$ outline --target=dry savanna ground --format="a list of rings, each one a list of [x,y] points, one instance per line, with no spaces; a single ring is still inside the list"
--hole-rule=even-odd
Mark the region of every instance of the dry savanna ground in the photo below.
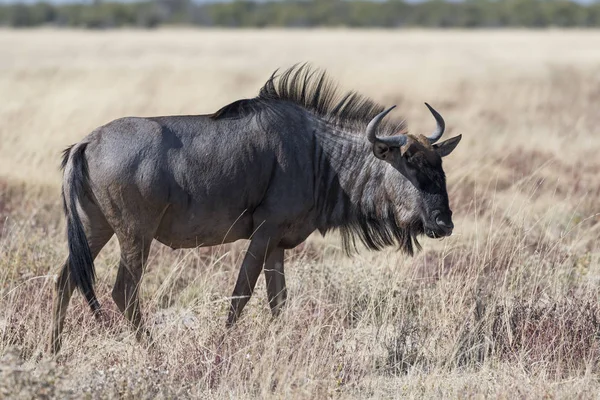
[[[449,32],[405,31],[210,31],[180,30],[91,32],[42,30],[26,31],[2,30],[0,42],[0,397],[179,398],[528,398],[595,398],[600,392],[600,290],[600,32],[555,31]],[[111,318],[98,325],[79,294],[74,296],[68,315],[64,348],[55,359],[47,351],[54,274],[67,254],[60,200],[59,152],[103,123],[122,116],[208,113],[237,98],[253,96],[273,70],[302,60],[327,68],[342,88],[359,90],[386,105],[399,104],[393,115],[406,117],[411,132],[429,132],[434,124],[422,102],[430,102],[446,117],[449,135],[461,133],[464,141],[444,163],[456,227],[454,236],[441,240],[422,239],[423,250],[411,259],[391,249],[380,253],[365,251],[351,258],[345,255],[336,236],[315,237],[286,256],[290,302],[280,318],[271,319],[262,279],[239,324],[227,333],[224,327],[228,301],[246,245],[242,242],[213,248],[175,251],[155,243],[142,287],[143,310],[157,342],[152,350],[138,344],[109,296],[117,272],[118,246],[114,238],[97,259],[97,294]]]

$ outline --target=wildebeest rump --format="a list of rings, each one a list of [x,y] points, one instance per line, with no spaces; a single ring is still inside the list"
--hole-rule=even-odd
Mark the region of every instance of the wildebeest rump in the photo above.
[[[317,229],[323,234],[335,228],[341,232],[344,248],[351,252],[359,241],[374,250],[393,245],[411,255],[418,236],[442,237],[451,234],[453,228],[441,158],[451,152],[461,140],[459,136],[434,145],[444,131],[444,120],[430,107],[438,125],[430,137],[406,134],[404,124],[382,121],[389,110],[354,92],[340,97],[323,72],[316,72],[305,66],[296,66],[268,80],[256,98],[237,101],[210,115],[118,119],[99,128],[63,153],[63,198],[67,224],[69,256],[58,276],[51,345],[55,352],[59,350],[66,309],[75,288],[79,288],[96,314],[101,310],[93,289],[95,275],[93,260],[113,235],[117,236],[121,251],[118,273],[112,296],[118,307],[131,322],[138,333],[143,332],[138,290],[151,242],[155,239],[173,248],[206,246],[246,239],[250,241],[233,293],[227,324],[233,325],[247,302],[264,267],[269,303],[273,314],[277,314],[285,301],[284,250],[296,247]]]

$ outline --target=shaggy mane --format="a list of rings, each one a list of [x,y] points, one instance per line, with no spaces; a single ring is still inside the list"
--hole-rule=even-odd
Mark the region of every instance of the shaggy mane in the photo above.
[[[336,86],[328,77],[324,70],[315,70],[306,64],[292,66],[279,75],[276,70],[260,90],[258,96],[252,99],[242,99],[227,105],[211,115],[211,119],[229,119],[239,118],[268,110],[275,110],[286,103],[292,103],[335,126],[353,135],[364,135],[366,126],[378,114],[384,110],[383,106],[364,96],[353,91],[341,95]],[[331,229],[338,229],[341,235],[342,245],[347,254],[351,254],[357,251],[357,243],[361,243],[371,250],[380,250],[385,247],[395,245],[401,250],[410,255],[421,248],[416,237],[424,232],[422,224],[418,221],[404,225],[398,225],[391,208],[384,217],[378,216],[372,211],[367,211],[336,196],[327,197],[322,207],[322,211],[328,221],[319,229],[323,235]],[[406,131],[404,121],[389,122],[387,118],[379,124],[378,135],[383,136],[397,135]],[[347,207],[340,219],[329,220],[340,201]]]
[[[354,91],[340,94],[336,84],[328,78],[326,71],[315,69],[307,64],[293,66],[280,74],[276,70],[259,91],[259,95],[253,99],[239,100],[223,107],[210,117],[214,119],[232,118],[244,116],[253,113],[278,101],[293,103],[341,128],[345,128],[360,134],[364,134],[364,129],[370,120],[386,108],[371,99]],[[379,125],[379,134],[383,136],[393,135],[406,131],[405,121],[390,122],[387,118]]]

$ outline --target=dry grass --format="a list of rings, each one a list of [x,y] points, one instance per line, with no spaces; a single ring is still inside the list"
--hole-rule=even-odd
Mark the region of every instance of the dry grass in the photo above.
[[[514,397],[595,398],[600,391],[600,199],[600,89],[600,32],[525,32],[233,31],[84,32],[41,30],[0,32],[0,397],[35,397],[150,398],[220,397],[238,398],[413,398]],[[335,237],[315,237],[286,257],[291,302],[279,320],[269,318],[262,281],[243,318],[221,345],[227,302],[244,249],[244,242],[220,248],[176,251],[155,244],[143,286],[143,306],[157,341],[154,351],[137,344],[109,298],[118,258],[118,244],[111,242],[97,260],[99,298],[114,317],[103,327],[96,323],[79,295],[75,295],[68,317],[64,349],[56,360],[46,353],[52,294],[52,275],[67,254],[59,198],[59,151],[101,124],[120,116],[210,112],[229,101],[254,94],[273,69],[306,60],[329,69],[342,86],[359,90],[386,104],[396,104],[414,132],[430,131],[433,122],[421,102],[429,101],[445,115],[451,134],[463,133],[463,142],[446,163],[457,234],[443,241],[424,240],[424,251],[409,259],[392,251],[344,256]]]

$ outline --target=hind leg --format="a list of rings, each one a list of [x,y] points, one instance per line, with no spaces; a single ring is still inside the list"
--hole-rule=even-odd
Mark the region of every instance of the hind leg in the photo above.
[[[57,279],[55,290],[55,295],[53,309],[53,317],[52,332],[50,345],[52,353],[57,354],[61,347],[62,341],[61,335],[68,306],[73,293],[76,287],[71,277],[68,261],[68,258],[63,265]],[[114,232],[106,222],[103,217],[98,216],[93,219],[94,223],[87,223],[86,236],[94,259],[110,239]]]
[[[139,287],[152,241],[152,237],[148,238],[132,236],[134,237],[119,237],[121,249],[121,256],[117,278],[112,293],[112,297],[119,309],[131,323],[136,332],[136,336],[139,341],[145,336],[150,336],[144,327],[138,296],[139,291]]]

